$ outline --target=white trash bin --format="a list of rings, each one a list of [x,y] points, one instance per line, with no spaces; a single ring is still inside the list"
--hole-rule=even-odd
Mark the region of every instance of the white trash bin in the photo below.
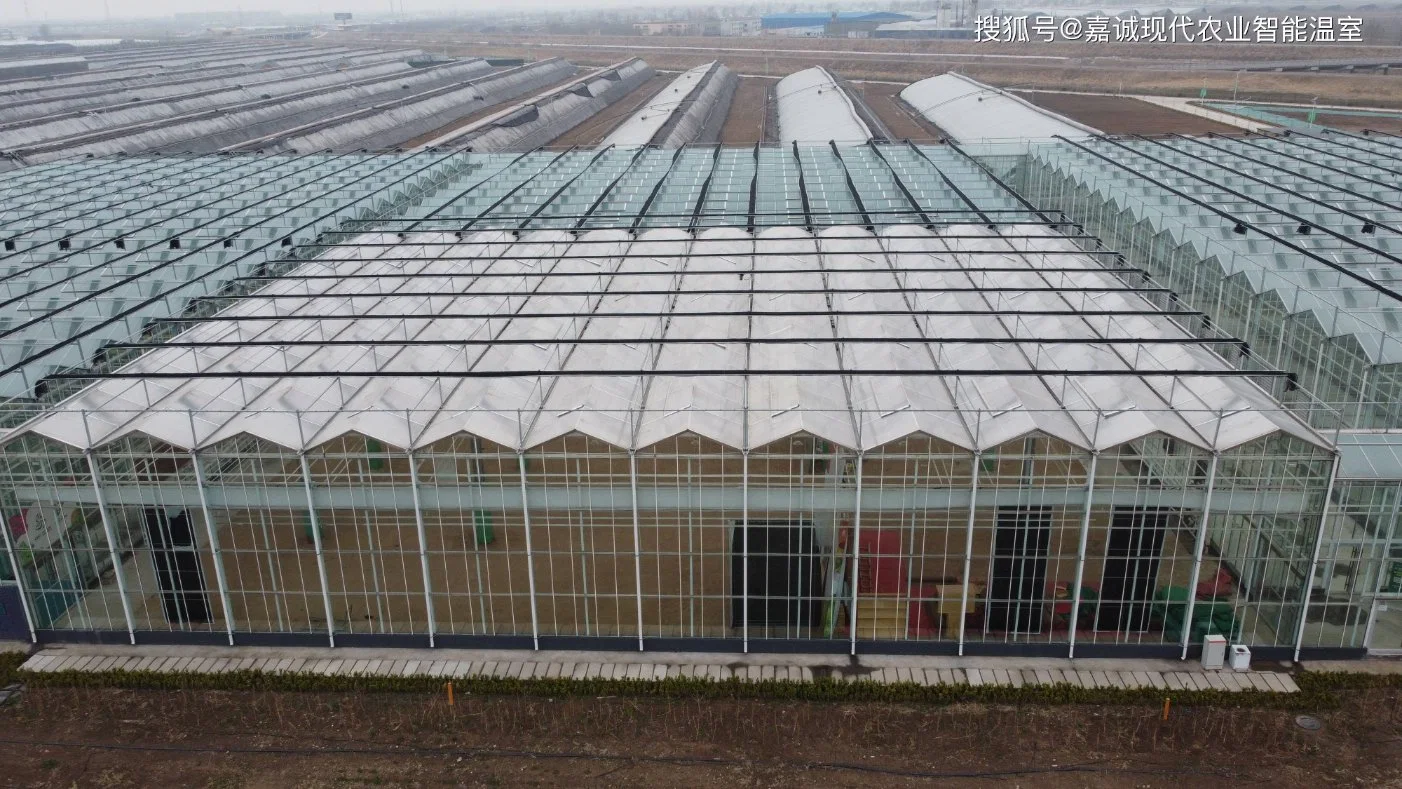
[[[1227,642],[1224,636],[1215,634],[1205,636],[1203,646],[1201,662],[1204,669],[1213,670],[1219,670],[1224,667],[1227,649]]]
[[[1239,672],[1246,672],[1251,670],[1251,653],[1248,647],[1242,644],[1234,644],[1230,646],[1229,662],[1230,668]]]

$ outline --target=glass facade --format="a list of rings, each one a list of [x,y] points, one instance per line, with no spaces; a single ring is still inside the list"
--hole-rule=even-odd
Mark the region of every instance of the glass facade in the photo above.
[[[37,629],[53,633],[100,631],[152,641],[192,633],[240,643],[268,635],[365,644],[390,635],[405,643],[466,643],[465,636],[562,646],[572,639],[653,644],[716,641],[759,649],[769,642],[804,642],[817,649],[941,651],[1035,645],[1059,653],[1120,645],[1152,646],[1167,654],[1216,631],[1260,648],[1293,649],[1332,461],[1323,448],[1278,433],[1215,456],[1159,435],[1091,454],[1046,435],[1029,434],[977,454],[920,434],[860,453],[803,433],[745,451],[688,433],[632,453],[576,433],[519,452],[470,435],[453,435],[412,453],[353,433],[301,454],[246,435],[191,453],[133,435],[87,455],[33,435],[7,447],[6,517],[23,524],[16,556]]]
[[[1248,340],[1249,352],[1230,358],[1243,367],[1272,367],[1292,372],[1300,388],[1280,400],[1339,443],[1341,466],[1312,575],[1303,643],[1322,649],[1393,651],[1402,649],[1402,630],[1395,626],[1396,595],[1402,595],[1402,550],[1397,533],[1402,466],[1393,450],[1397,428],[1402,428],[1402,377],[1398,377],[1402,297],[1393,285],[1402,277],[1395,165],[1402,148],[1397,137],[1329,132],[1310,135],[1121,141],[1107,138],[1029,146],[1025,157],[1001,156],[1013,186],[1040,206],[1062,212],[1134,266],[1142,266],[1225,333]]]

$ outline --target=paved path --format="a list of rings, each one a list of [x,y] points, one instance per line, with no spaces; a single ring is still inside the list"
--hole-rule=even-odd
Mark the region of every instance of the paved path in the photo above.
[[[34,672],[87,671],[136,671],[216,673],[255,671],[271,673],[352,676],[420,676],[450,678],[486,677],[524,679],[619,679],[652,680],[681,677],[750,681],[784,680],[809,682],[822,677],[852,681],[865,680],[891,684],[1029,686],[1066,684],[1088,688],[1153,688],[1165,690],[1200,690],[1298,692],[1299,688],[1288,674],[1272,671],[1206,671],[1196,664],[1169,660],[927,657],[867,655],[855,659],[826,655],[494,651],[482,650],[385,650],[339,648],[182,647],[73,645],[40,649],[22,667]]]

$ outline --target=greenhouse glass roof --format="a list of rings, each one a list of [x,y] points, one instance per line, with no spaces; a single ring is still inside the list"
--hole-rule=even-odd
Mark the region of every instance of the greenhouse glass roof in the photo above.
[[[1088,449],[1104,449],[1158,432],[1208,449],[1227,449],[1278,431],[1319,439],[1155,304],[1064,237],[1039,225],[1004,231],[979,225],[911,226],[871,231],[861,227],[709,229],[694,235],[680,229],[564,231],[374,234],[355,237],[166,342],[20,430],[85,448],[138,432],[189,450],[248,433],[299,451],[352,431],[404,447],[420,447],[461,431],[521,449],[576,431],[625,448],[640,448],[687,430],[739,448],[759,446],[802,430],[852,448],[871,449],[915,432],[972,449],[987,449],[1036,430]]]
[[[462,430],[513,446],[530,446],[574,429],[631,448],[688,430],[743,448],[802,430],[863,450],[917,431],[980,450],[1037,430],[1093,450],[1158,433],[1217,450],[1280,431],[1320,440],[1271,398],[1284,373],[1236,370],[1215,352],[1240,340],[1188,332],[1202,314],[1176,306],[1166,291],[1068,224],[1034,210],[977,162],[948,146],[875,143],[737,147],[615,148],[500,154],[426,152],[412,155],[87,160],[11,173],[0,182],[24,207],[6,217],[15,296],[34,317],[2,328],[6,340],[21,340],[3,371],[14,395],[43,383],[89,387],[18,429],[79,446],[97,445],[137,430],[188,448],[247,432],[299,449],[351,430],[410,447]],[[80,183],[95,185],[81,200],[67,193]]]
[[[412,183],[439,178],[466,163],[445,155],[415,157],[317,154],[308,156],[116,158],[79,160],[18,170],[0,176],[0,312],[0,397],[27,396],[45,376],[65,368],[85,366],[105,344],[139,335],[149,321],[177,314],[195,299],[220,293],[234,280],[262,272],[265,265],[343,221],[382,214]]]
[[[1215,257],[1227,273],[1244,275],[1257,293],[1275,292],[1289,313],[1311,312],[1329,336],[1352,336],[1374,364],[1402,364],[1402,138],[1331,132],[1314,138],[1299,135],[1234,138],[1216,136],[1072,140],[1032,147],[1032,158],[1073,178],[1184,242],[1192,244],[1202,258]]]

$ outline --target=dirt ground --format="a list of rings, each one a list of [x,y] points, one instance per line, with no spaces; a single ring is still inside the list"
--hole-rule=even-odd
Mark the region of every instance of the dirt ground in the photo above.
[[[1195,97],[1206,87],[1211,98],[1223,98],[1236,92],[1241,98],[1259,101],[1307,102],[1315,96],[1327,97],[1331,103],[1361,106],[1402,106],[1402,73],[1236,71],[1280,60],[1396,57],[1395,48],[1362,46],[1194,45],[1116,44],[1091,46],[1082,42],[1047,44],[992,44],[988,42],[753,38],[594,37],[534,35],[527,37],[494,36],[487,42],[442,35],[398,33],[378,36],[351,34],[325,37],[323,44],[367,43],[424,46],[456,56],[524,56],[531,59],[560,56],[582,65],[607,65],[628,54],[644,57],[655,69],[686,69],[718,58],[738,74],[780,77],[814,65],[826,66],[845,79],[913,81],[954,69],[977,79],[1000,86],[1113,93],[1143,93]]]
[[[907,139],[917,141],[931,141],[939,139],[940,133],[938,128],[919,116],[905,104],[898,94],[904,86],[899,84],[866,82],[848,82],[848,87],[855,91],[888,128],[896,139]]]
[[[1212,133],[1241,134],[1241,129],[1133,98],[1115,96],[1017,91],[1018,95],[1038,105],[1110,134],[1201,134]]]
[[[1311,732],[1295,726],[1293,713],[1271,710],[1175,709],[1165,722],[1156,707],[931,706],[722,700],[568,699],[462,696],[450,708],[443,697],[408,694],[315,694],[33,689],[0,711],[0,761],[6,765],[4,785],[19,787],[196,787],[487,786],[884,787],[889,786],[1128,787],[1267,786],[1285,789],[1327,786],[1396,786],[1402,783],[1399,693],[1376,692],[1350,700],[1345,711],[1320,713],[1323,730]]]
[[[609,106],[551,142],[549,147],[594,146],[599,142],[621,123],[652,99],[664,88],[677,78],[677,74],[669,73],[656,75],[636,88],[613,105]]]
[[[720,134],[720,142],[728,145],[751,144],[763,141],[765,137],[765,122],[769,97],[777,80],[757,77],[741,77],[735,90],[727,117]]]

